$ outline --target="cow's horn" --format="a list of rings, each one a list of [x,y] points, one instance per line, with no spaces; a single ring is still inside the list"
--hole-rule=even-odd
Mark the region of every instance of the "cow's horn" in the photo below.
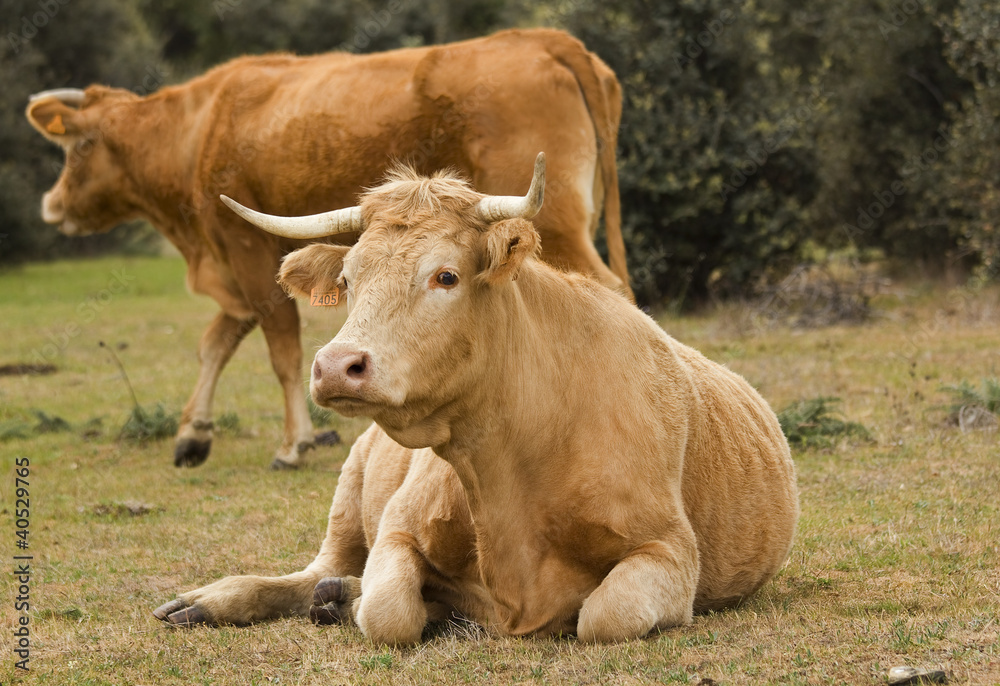
[[[293,239],[308,240],[343,233],[362,231],[361,207],[350,207],[313,215],[296,217],[283,217],[266,214],[249,209],[225,195],[220,195],[221,200],[236,213],[250,223],[273,234]]]
[[[519,217],[529,219],[536,215],[542,207],[544,197],[545,175],[545,153],[540,151],[535,161],[533,177],[528,192],[524,197],[514,196],[488,196],[481,199],[477,206],[478,213],[485,221],[494,222],[504,219]]]
[[[74,88],[64,88],[43,91],[29,96],[29,102],[34,102],[46,98],[54,98],[69,106],[80,107],[84,101],[85,93],[83,90]]]

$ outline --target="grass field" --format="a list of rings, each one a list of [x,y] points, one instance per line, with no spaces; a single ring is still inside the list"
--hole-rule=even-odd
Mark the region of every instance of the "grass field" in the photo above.
[[[0,274],[0,363],[55,364],[55,374],[0,376],[3,536],[0,683],[70,685],[426,683],[626,684],[639,683],[765,684],[884,683],[889,667],[904,664],[945,669],[952,684],[1000,684],[1000,444],[997,431],[961,431],[945,421],[943,386],[1000,376],[1000,294],[905,283],[879,298],[872,323],[807,330],[756,329],[740,307],[724,306],[710,314],[662,320],[669,333],[746,376],[776,408],[816,396],[840,396],[843,416],[866,426],[871,436],[840,439],[827,449],[795,450],[803,510],[793,554],[779,576],[739,609],[696,617],[694,624],[618,645],[588,646],[571,639],[497,639],[469,626],[443,627],[414,649],[388,650],[372,645],[353,627],[316,627],[296,617],[243,628],[172,630],[155,621],[150,611],[176,594],[231,574],[280,574],[301,569],[317,551],[339,468],[364,421],[333,419],[346,444],[316,451],[306,467],[293,473],[266,470],[281,435],[281,397],[259,331],[249,337],[221,379],[215,411],[238,415],[239,425],[218,436],[207,464],[189,471],[173,468],[171,440],[138,445],[116,440],[133,401],[102,340],[117,351],[143,406],[179,411],[197,375],[195,347],[216,306],[183,290],[183,263],[177,259],[112,259],[36,266]],[[30,553],[30,673],[16,668],[15,555]],[[15,459],[30,460],[30,548],[16,549]],[[339,314],[306,312],[306,356],[334,333]]]

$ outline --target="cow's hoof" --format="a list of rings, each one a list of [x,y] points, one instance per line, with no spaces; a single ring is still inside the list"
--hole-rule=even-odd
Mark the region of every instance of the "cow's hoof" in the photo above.
[[[185,603],[179,599],[175,599],[164,604],[154,610],[153,613],[154,617],[162,621],[166,621],[169,615],[185,607]]]
[[[338,577],[325,577],[316,584],[314,591],[313,604],[319,606],[340,602],[344,599],[344,583],[342,578]]]
[[[275,458],[270,465],[270,469],[275,471],[290,470],[294,470],[298,469],[298,465],[285,462],[279,458]]]
[[[209,619],[201,609],[195,606],[187,607],[184,602],[179,599],[175,599],[157,608],[153,613],[156,618],[175,626],[184,627],[190,627],[198,625],[209,624]]]
[[[320,446],[330,446],[339,444],[341,439],[338,433],[334,430],[330,430],[318,433],[314,437],[315,445]]]
[[[175,446],[174,457],[174,463],[176,467],[195,467],[201,465],[207,460],[211,447],[211,440],[205,441],[199,441],[194,439],[186,438],[178,441]]]
[[[360,595],[361,580],[356,577],[325,577],[318,582],[314,588],[313,599],[313,605],[310,609],[310,618],[314,624],[321,625],[344,623],[353,621],[352,612],[352,607],[355,601]]]
[[[339,624],[343,621],[338,603],[330,603],[325,605],[319,606],[315,605],[311,607],[309,613],[312,623],[318,625],[328,625]]]

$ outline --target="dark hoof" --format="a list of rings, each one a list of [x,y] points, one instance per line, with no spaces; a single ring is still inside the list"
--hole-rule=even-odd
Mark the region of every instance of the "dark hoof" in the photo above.
[[[325,625],[340,624],[342,620],[339,608],[336,603],[330,603],[322,606],[313,605],[310,609],[310,618],[313,624],[320,625]]]
[[[179,599],[175,599],[164,604],[154,610],[153,613],[154,617],[162,621],[167,621],[167,616],[185,607],[184,602]]]
[[[288,463],[281,460],[276,457],[271,464],[270,469],[275,471],[288,470],[294,470],[298,469],[298,465]]]
[[[344,585],[342,579],[338,577],[325,577],[316,584],[314,591],[313,603],[317,606],[340,602],[343,600]]]
[[[174,463],[176,467],[195,467],[200,465],[205,462],[210,452],[211,446],[211,440],[207,441],[199,441],[192,439],[181,439],[176,444],[174,454]]]
[[[175,626],[188,627],[210,623],[207,617],[198,607],[187,607],[169,614],[166,621]]]
[[[335,430],[330,430],[315,434],[314,441],[317,446],[330,446],[339,444],[341,441],[339,434]]]

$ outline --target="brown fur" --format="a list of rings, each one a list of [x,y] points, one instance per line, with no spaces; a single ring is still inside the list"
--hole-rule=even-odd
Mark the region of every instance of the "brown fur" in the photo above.
[[[336,53],[302,58],[284,55],[238,58],[182,85],[165,88],[147,97],[91,85],[79,110],[47,98],[30,103],[26,115],[36,130],[67,149],[67,167],[43,202],[43,216],[72,235],[103,231],[134,216],[148,218],[179,250],[187,260],[190,290],[213,297],[224,311],[205,333],[200,349],[202,373],[183,414],[178,441],[210,441],[211,410],[216,380],[242,337],[259,322],[264,330],[274,367],[286,394],[286,431],[278,460],[293,465],[312,441],[312,430],[300,386],[301,353],[297,310],[273,281],[281,256],[300,244],[266,235],[237,218],[217,200],[221,192],[273,215],[305,215],[355,204],[358,192],[380,179],[393,159],[409,161],[425,174],[448,166],[462,172],[481,192],[504,195],[524,194],[530,179],[530,162],[539,151],[546,151],[553,185],[536,223],[541,234],[542,258],[563,268],[592,273],[610,286],[629,292],[618,214],[614,149],[621,108],[616,79],[607,66],[566,33],[543,29],[505,31],[490,37],[453,44],[363,56]],[[615,273],[599,259],[590,237],[603,203]]]
[[[508,220],[484,227],[446,204],[448,180],[434,181],[439,213],[427,217],[424,181],[396,182],[388,218],[382,214],[383,189],[375,189],[363,201],[369,225],[354,248],[314,245],[287,256],[281,277],[292,290],[309,288],[311,281],[344,277],[350,282],[351,313],[340,333],[315,356],[313,399],[344,414],[371,416],[377,422],[355,444],[337,486],[325,541],[317,558],[305,571],[281,578],[232,577],[181,596],[182,603],[200,608],[210,622],[248,621],[309,610],[311,588],[323,577],[361,577],[360,591],[343,600],[343,611],[375,642],[413,643],[430,619],[450,609],[506,634],[576,632],[583,640],[621,640],[690,621],[694,611],[729,606],[755,591],[778,571],[789,553],[799,508],[794,470],[786,441],[769,406],[744,379],[671,338],[622,297],[586,277],[557,271],[534,258],[531,250],[497,251],[495,245],[532,245],[536,230],[525,219]],[[432,289],[426,279],[445,269],[459,277],[448,289]],[[408,191],[412,214],[397,214]]]

